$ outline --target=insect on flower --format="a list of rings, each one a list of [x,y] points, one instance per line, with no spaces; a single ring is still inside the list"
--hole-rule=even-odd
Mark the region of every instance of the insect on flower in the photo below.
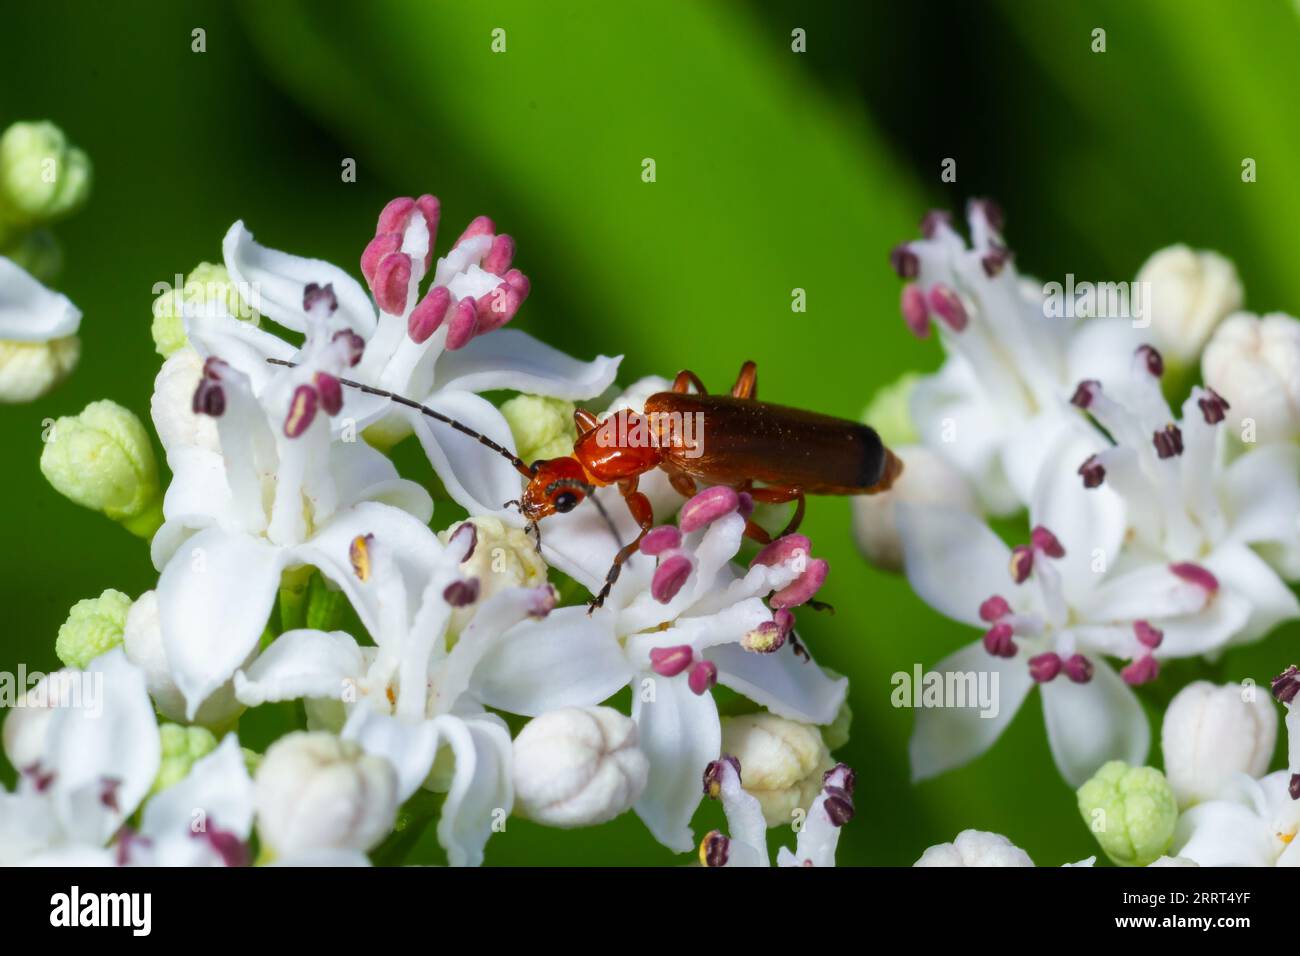
[[[539,521],[553,514],[570,512],[587,497],[604,509],[593,494],[596,488],[615,484],[640,530],[635,539],[619,549],[599,593],[589,602],[592,610],[602,606],[622,568],[654,525],[653,505],[638,488],[638,477],[657,468],[665,472],[674,488],[689,499],[697,493],[697,483],[730,487],[764,503],[795,503],[794,513],[779,537],[796,531],[804,516],[806,495],[859,495],[887,491],[902,472],[902,461],[884,446],[876,432],[864,424],[758,401],[756,364],[745,362],[729,395],[710,395],[699,378],[688,369],[678,373],[670,390],[650,395],[642,412],[622,408],[601,423],[593,413],[579,408],[574,415],[578,434],[572,455],[527,463],[494,441],[443,414],[404,397],[343,378],[340,383],[415,409],[474,439],[505,457],[528,482],[520,500],[506,503],[518,507],[540,542]],[[764,545],[774,537],[751,519],[745,529],[746,536]],[[699,422],[694,433],[684,422]]]

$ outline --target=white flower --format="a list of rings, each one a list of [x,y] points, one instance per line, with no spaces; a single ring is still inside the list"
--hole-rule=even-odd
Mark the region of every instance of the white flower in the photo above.
[[[903,550],[897,527],[896,506],[901,502],[918,506],[935,505],[975,513],[979,510],[974,496],[962,473],[945,457],[923,446],[906,446],[892,450],[904,463],[904,470],[891,489],[879,494],[854,496],[851,500],[855,537],[859,548],[873,565],[884,570],[899,571],[903,569]]]
[[[744,788],[758,799],[768,827],[791,824],[793,814],[806,810],[822,787],[822,778],[833,762],[818,728],[765,713],[722,718],[722,749],[739,760],[744,770]]]
[[[238,698],[248,706],[297,698],[343,706],[338,718],[344,738],[357,741],[368,752],[386,758],[398,771],[398,798],[404,801],[424,785],[448,791],[438,825],[439,839],[453,865],[478,865],[493,827],[511,812],[514,798],[510,775],[512,741],[504,722],[483,705],[499,706],[497,698],[543,693],[561,701],[559,706],[594,704],[615,690],[584,684],[587,665],[600,669],[606,641],[578,607],[569,627],[550,640],[532,620],[546,615],[555,603],[551,587],[504,589],[478,604],[471,619],[457,635],[449,627],[455,609],[473,602],[478,582],[463,576],[462,567],[476,548],[474,525],[468,524],[444,546],[418,519],[374,504],[360,510],[357,529],[324,531],[317,542],[317,565],[343,587],[376,646],[361,646],[350,634],[302,629],[284,633],[234,679]],[[514,638],[529,660],[521,673],[501,672],[495,662],[502,645]],[[438,751],[449,747],[450,774]]]
[[[1230,684],[1216,686],[1206,681],[1198,681],[1184,687],[1169,704],[1163,720],[1161,737],[1165,774],[1181,807],[1213,799],[1236,774],[1243,773],[1252,778],[1264,776],[1276,742],[1277,718],[1273,702],[1252,685]]]
[[[987,509],[1002,514],[1014,512],[1029,501],[1039,464],[1061,419],[1061,404],[1081,377],[1108,380],[1127,369],[1127,358],[1139,341],[1131,319],[1115,317],[1082,319],[1055,315],[1041,285],[1020,279],[1002,238],[1002,213],[988,201],[972,201],[967,208],[972,240],[969,247],[951,227],[946,214],[933,211],[922,224],[924,239],[897,246],[891,258],[897,273],[909,281],[902,293],[902,311],[913,333],[923,337],[936,326],[949,357],[937,374],[920,379],[911,396],[912,417],[925,445],[950,460],[967,475]]]
[[[348,400],[336,378],[357,357],[355,335],[327,335],[320,313],[329,309],[318,289],[317,314],[299,367],[260,371],[263,385],[256,393],[251,378],[218,358],[208,358],[193,406],[216,420],[221,446],[220,455],[198,445],[173,445],[166,450],[174,476],[163,501],[165,522],[152,541],[154,563],[162,572],[156,589],[164,655],[191,718],[252,654],[265,627],[285,569],[317,564],[328,577],[333,566],[320,563],[318,540],[351,539],[362,529],[381,531],[385,514],[405,517],[402,508],[426,522],[432,513],[432,500],[419,484],[401,479],[389,459],[362,441],[333,440],[329,418],[344,413]],[[265,335],[246,323],[236,323],[242,335]]]
[[[130,606],[123,632],[123,647],[129,660],[143,671],[150,696],[161,714],[174,721],[185,722],[187,717],[185,698],[177,686],[163,646],[156,591],[147,591]],[[193,722],[210,727],[223,726],[242,709],[234,695],[233,681],[228,680],[207,697],[193,716]]]
[[[358,744],[324,733],[296,732],[280,738],[268,750],[256,771],[254,800],[257,813],[257,830],[264,845],[278,858],[324,849],[368,851],[378,844],[392,828],[398,807],[397,773],[387,760],[365,753]]]
[[[458,633],[473,615],[477,605],[507,588],[536,588],[547,584],[547,568],[532,539],[522,530],[491,516],[478,516],[455,524],[439,534],[439,539],[445,544],[466,525],[472,525],[476,544],[461,570],[462,577],[477,581],[475,594],[463,596],[469,600],[453,612],[451,627],[452,633]]]
[[[65,296],[48,289],[10,259],[0,256],[0,403],[28,402],[40,397],[65,378],[77,364],[79,345],[76,337],[82,314]]]
[[[580,686],[602,688],[606,695],[631,682],[633,719],[637,722],[640,745],[650,761],[650,780],[635,810],[660,842],[678,852],[689,852],[695,845],[689,822],[700,800],[699,773],[721,750],[721,729],[711,690],[716,682],[727,686],[782,717],[809,724],[830,724],[844,701],[848,681],[828,677],[794,638],[792,608],[809,600],[827,575],[828,563],[812,556],[811,541],[795,533],[764,547],[745,571],[732,562],[741,547],[749,503],[730,488],[714,487],[700,492],[681,506],[680,527],[661,526],[651,531],[624,567],[603,608],[590,618],[607,636],[601,655],[588,660]],[[618,545],[599,511],[590,505],[548,518],[542,529],[542,549],[549,560],[596,594],[604,581]],[[637,530],[614,487],[596,491],[622,542],[633,540]],[[516,713],[538,713],[559,704],[544,694],[541,700],[507,695],[488,702]],[[528,680],[529,653],[517,640],[502,646],[498,664]],[[643,476],[639,487],[655,500],[667,484],[660,473]],[[571,619],[558,612],[538,627],[561,638]]]
[[[1156,345],[1180,364],[1192,364],[1215,327],[1224,317],[1241,306],[1243,291],[1236,269],[1231,262],[1214,252],[1193,250],[1184,245],[1175,245],[1155,252],[1139,270],[1136,282],[1149,284],[1150,330]]]
[[[1293,440],[1300,436],[1300,321],[1283,313],[1271,313],[1262,317],[1242,312],[1230,316],[1215,330],[1202,356],[1201,365],[1206,385],[1232,402],[1227,414],[1228,427],[1244,440],[1263,443]],[[1248,418],[1252,422],[1248,432],[1245,422]]]
[[[1083,459],[1078,472],[1085,487],[1107,486],[1118,492],[1125,504],[1127,530],[1121,563],[1168,562],[1176,570],[1194,564],[1223,614],[1237,619],[1228,643],[1241,644],[1258,639],[1282,621],[1300,616],[1300,602],[1251,545],[1300,544],[1300,461],[1293,446],[1284,444],[1259,448],[1225,464],[1226,435],[1222,426],[1229,398],[1198,387],[1192,389],[1176,421],[1160,389],[1163,361],[1158,351],[1143,345],[1134,354],[1130,377],[1112,390],[1094,381],[1081,382],[1072,400],[1104,427],[1114,443]],[[1223,647],[1223,641],[1200,649],[1203,654]]]
[[[987,717],[974,707],[923,708],[918,714],[910,749],[914,779],[924,779],[971,760],[995,742],[1036,684],[1041,687],[1049,742],[1059,771],[1075,787],[1111,758],[1140,765],[1146,756],[1151,732],[1129,685],[1143,683],[1157,676],[1157,658],[1198,655],[1223,646],[1244,627],[1253,610],[1250,600],[1221,584],[1232,568],[1213,555],[1207,563],[1117,562],[1133,510],[1109,487],[1085,489],[1069,463],[1084,459],[1103,442],[1098,435],[1075,424],[1047,452],[1051,466],[1041,470],[1031,506],[1031,543],[1011,549],[970,514],[936,508],[899,507],[899,519],[909,581],[922,599],[952,619],[987,629],[984,638],[935,665],[938,672],[998,675],[998,713]],[[1103,655],[1131,659],[1120,676],[1103,659]],[[1256,558],[1257,570],[1271,572]]]
[[[1300,804],[1288,791],[1289,771],[1277,771],[1256,781],[1243,775],[1233,779],[1216,799],[1197,804],[1180,816],[1170,852],[1205,866],[1300,866],[1300,844],[1294,840],[1300,828]]]
[[[549,826],[568,828],[604,823],[631,808],[646,785],[649,764],[637,746],[636,724],[609,706],[552,710],[530,721],[515,739],[513,776],[518,809],[524,817]]]
[[[725,755],[706,766],[703,775],[705,794],[722,802],[730,835],[714,830],[705,835],[699,847],[700,863],[707,867],[766,867],[770,865],[767,843],[767,828],[758,799],[742,786],[743,767],[735,757]],[[835,866],[835,853],[842,827],[853,818],[855,777],[853,770],[839,763],[824,774],[822,785],[798,831],[795,850],[783,846],[778,852],[777,865],[782,867],[803,866]]]
[[[571,400],[597,396],[612,384],[620,359],[601,356],[589,363],[579,362],[518,330],[503,329],[528,293],[528,280],[511,265],[515,243],[484,216],[473,221],[445,257],[433,263],[433,248],[440,211],[436,197],[396,198],[380,214],[376,234],[361,257],[361,267],[375,298],[342,269],[318,260],[301,258],[259,246],[240,221],[231,226],[223,242],[225,265],[239,288],[256,294],[255,308],[280,325],[300,333],[308,324],[303,292],[310,287],[332,290],[337,307],[330,327],[350,329],[365,343],[365,356],[349,377],[423,403],[513,451],[513,440],[503,416],[478,393],[503,388]],[[450,496],[473,514],[504,514],[503,503],[519,496],[519,475],[506,460],[474,440],[415,411],[374,396],[355,395],[348,414],[375,442],[391,443],[414,431]],[[292,345],[230,318],[206,323],[187,320],[187,331],[201,354],[218,354],[250,375],[259,392],[267,357],[301,362]],[[419,286],[432,267],[433,278],[423,298]]]
[[[151,399],[151,417],[160,440],[170,456],[173,450],[197,448],[220,454],[221,446],[216,420],[208,415],[196,413],[193,406],[195,393],[203,380],[204,360],[193,348],[186,346],[173,353],[163,364],[156,378]]]
[[[969,829],[959,833],[953,842],[935,845],[928,848],[912,866],[918,867],[1031,867],[1035,865],[1027,853],[1012,843],[1007,837],[994,833]]]

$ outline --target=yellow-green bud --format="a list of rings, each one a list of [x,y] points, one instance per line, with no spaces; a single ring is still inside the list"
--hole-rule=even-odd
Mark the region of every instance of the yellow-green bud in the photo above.
[[[230,315],[257,325],[260,317],[254,309],[243,301],[226,268],[222,265],[204,262],[195,267],[186,278],[182,288],[169,290],[156,299],[153,308],[152,334],[157,352],[165,359],[188,344],[183,322],[183,308],[186,303],[197,305],[221,302]]]
[[[910,399],[914,387],[921,378],[918,373],[908,372],[894,382],[881,388],[875,393],[863,415],[863,421],[876,431],[887,446],[894,447],[916,444],[920,441],[910,413]]]
[[[211,730],[198,726],[184,726],[172,723],[160,724],[161,760],[158,774],[151,789],[152,795],[184,779],[195,762],[215,750],[218,742]]]
[[[511,430],[519,456],[526,462],[572,455],[576,431],[574,420],[575,404],[564,400],[530,395],[519,395],[505,402],[500,409]]]
[[[0,403],[8,404],[30,402],[46,394],[68,377],[77,364],[80,356],[80,340],[76,335],[42,342],[0,340]]]
[[[1172,842],[1178,817],[1178,808],[1172,789],[1161,772],[1151,767],[1130,767],[1117,759],[1106,764],[1077,791],[1078,807],[1083,818],[1107,856],[1119,866],[1146,866],[1163,856]]]
[[[83,669],[94,659],[118,646],[122,643],[127,613],[132,603],[127,594],[108,588],[97,598],[83,599],[72,607],[66,620],[57,633],[55,649],[59,660],[68,666]]]
[[[77,209],[89,195],[92,165],[84,152],[70,145],[60,128],[49,122],[19,122],[10,126],[0,138],[0,220],[10,231],[32,228],[66,216]]]
[[[90,403],[80,415],[59,418],[50,429],[40,462],[41,471],[54,488],[77,504],[101,512],[141,537],[150,538],[162,523],[161,494],[154,452],[148,434],[139,418],[129,410],[108,399]]]

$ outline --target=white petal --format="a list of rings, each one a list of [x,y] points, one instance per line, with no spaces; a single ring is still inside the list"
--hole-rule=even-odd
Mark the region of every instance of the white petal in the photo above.
[[[185,697],[190,719],[208,696],[229,680],[256,647],[271,612],[289,553],[252,537],[210,527],[191,538],[162,571],[157,590],[163,644],[176,684]]]
[[[408,512],[425,524],[432,518],[433,502],[426,489],[415,482],[402,479],[392,461],[385,455],[362,440],[352,442],[336,441],[329,446],[330,468],[338,500],[343,507],[364,501],[380,501]]]
[[[1034,685],[1023,657],[1007,659],[990,655],[979,641],[941,661],[931,669],[932,673],[974,675],[977,691],[981,680],[987,681],[992,706],[987,708],[989,715],[974,701],[967,701],[968,707],[919,707],[909,747],[913,782],[928,779],[969,762],[991,747],[1010,723]],[[896,694],[917,690],[909,683],[900,683],[895,678]],[[911,707],[915,698],[909,695],[903,703]],[[969,687],[969,679],[963,686]]]
[[[1126,517],[1123,499],[1107,485],[1091,489],[1085,488],[1077,470],[1081,463],[1105,445],[1095,430],[1081,428],[1077,423],[1059,432],[1057,442],[1048,449],[1036,481],[1030,509],[1031,524],[1043,526],[1054,534],[1064,549],[1064,558],[1050,560],[1060,573],[1067,603],[1075,605],[1100,582],[1102,575],[1092,569],[1100,556],[1108,567],[1118,554],[1126,528]]]
[[[444,803],[437,829],[438,836],[452,866],[479,866],[483,860],[483,850],[496,822],[509,816],[513,808],[513,788],[511,780],[512,742],[504,721],[493,714],[465,719],[449,716],[436,717],[439,732],[452,748],[455,764],[451,786]]]
[[[223,241],[224,261],[233,281],[239,286],[241,296],[256,294],[249,304],[284,327],[300,332],[306,329],[306,316],[302,306],[305,286],[311,283],[322,285],[331,284],[339,305],[336,316],[367,339],[373,333],[376,323],[376,313],[370,297],[356,280],[334,265],[323,261],[298,257],[266,248],[257,243],[242,222],[236,222],[228,231]]]
[[[1179,856],[1194,860],[1201,866],[1272,866],[1276,858],[1279,842],[1252,807],[1233,801],[1212,801],[1195,806],[1179,817],[1171,850]]]
[[[1224,478],[1224,489],[1231,520],[1231,536],[1234,540],[1250,543],[1266,541],[1284,542],[1295,541],[1300,535],[1297,517],[1300,513],[1300,483],[1297,479],[1297,457],[1300,453],[1293,443],[1280,443],[1251,450],[1232,463]]]
[[[434,721],[425,720],[410,722],[376,711],[366,706],[358,706],[349,717],[341,735],[345,739],[353,739],[367,752],[387,759],[397,771],[399,800],[403,802],[418,790],[430,773],[439,745],[439,730]]]
[[[475,338],[459,350],[445,352],[439,357],[434,377],[439,388],[476,392],[503,389],[570,400],[590,399],[600,395],[613,384],[622,357],[599,356],[591,362],[579,361],[517,329],[504,328]]]
[[[518,514],[504,510],[505,502],[518,498],[521,491],[521,475],[503,456],[449,426],[412,411],[407,415],[413,429],[450,496],[474,515],[490,514],[504,518],[513,524],[519,524]],[[514,441],[504,417],[491,403],[470,392],[443,390],[428,398],[426,405],[483,435],[514,453]]]
[[[153,706],[149,699],[142,670],[129,663],[120,647],[93,660],[85,672],[64,671],[83,691],[81,706],[61,706],[56,709],[47,733],[47,769],[55,774],[55,797],[66,831],[85,842],[102,845],[143,800],[157,774],[161,759],[160,738]],[[115,811],[100,799],[105,781],[115,781]]]
[[[1249,618],[1236,636],[1235,643],[1243,643],[1255,640],[1269,633],[1280,623],[1300,617],[1300,602],[1272,568],[1251,549],[1241,544],[1229,544],[1218,547],[1203,563],[1220,580],[1221,592],[1215,600],[1222,600],[1231,592],[1244,599],[1251,610]]]
[[[1013,600],[1014,585],[1009,572],[1010,549],[979,519],[964,511],[931,507],[918,508],[900,502],[896,512],[900,538],[903,544],[907,577],[916,593],[929,605],[954,620],[980,627],[979,608],[982,602],[996,594],[1008,595],[1008,600]]]
[[[350,635],[342,632],[325,633],[321,631],[302,629],[288,631],[280,636],[247,668],[235,674],[235,695],[245,706],[254,707],[266,702],[304,698],[341,699],[347,681],[358,681],[364,673],[365,664],[361,649]]]
[[[719,682],[735,690],[779,716],[805,723],[828,724],[834,720],[844,701],[848,687],[848,678],[832,678],[813,661],[795,654],[792,643],[787,642],[779,651],[768,654],[750,653],[734,643],[710,648],[706,656],[717,665]]]
[[[599,704],[628,683],[634,672],[610,627],[610,615],[587,615],[585,606],[557,608],[542,620],[527,620],[510,629],[483,657],[474,672],[470,687],[473,696],[487,706],[512,713],[533,716],[567,707],[579,707]]]
[[[251,831],[254,810],[252,781],[247,771],[243,752],[235,735],[228,734],[217,749],[195,762],[187,776],[156,795],[145,806],[141,827],[142,834],[152,840],[181,839],[192,843],[197,810],[202,812],[202,822],[208,828],[232,833],[246,841]]]
[[[0,340],[42,342],[75,334],[79,327],[81,313],[65,296],[47,289],[37,280],[8,258],[0,256]]]
[[[255,393],[259,394],[278,370],[267,359],[293,360],[298,352],[290,343],[246,321],[236,318],[219,303],[196,306],[187,305],[184,310],[186,337],[202,358],[216,356],[247,375]]]
[[[1100,380],[1104,388],[1114,387],[1127,382],[1131,376],[1132,358],[1136,349],[1150,338],[1140,330],[1135,329],[1131,320],[1118,318],[1092,318],[1078,323],[1070,338],[1067,357],[1068,377],[1062,398],[1067,398],[1079,382],[1088,379]]]
[[[650,762],[648,786],[635,806],[637,813],[658,841],[676,852],[691,852],[695,847],[690,821],[702,796],[701,776],[708,763],[720,756],[721,732],[716,708],[711,694],[696,695],[689,689],[686,677],[664,678],[645,672],[633,684],[633,718],[637,721],[640,746]],[[652,692],[653,700],[645,700]]]
[[[1073,787],[1080,787],[1107,761],[1119,759],[1133,766],[1145,763],[1150,741],[1150,730],[1145,714],[1132,691],[1105,661],[1094,660],[1094,675],[1087,684],[1078,684],[1061,675],[1042,686],[1043,705],[1049,740],[1054,759],[1063,777]]]

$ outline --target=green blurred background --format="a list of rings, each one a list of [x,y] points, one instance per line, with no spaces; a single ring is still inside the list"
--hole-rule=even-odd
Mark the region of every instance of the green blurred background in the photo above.
[[[874,390],[906,370],[935,368],[938,346],[911,340],[897,314],[899,286],[886,255],[935,204],[959,209],[969,195],[999,198],[1021,270],[1045,278],[1128,279],[1151,251],[1177,240],[1222,251],[1239,264],[1250,309],[1300,311],[1291,242],[1298,209],[1300,18],[1293,2],[1218,3],[1211,0],[947,3],[656,0],[648,3],[540,2],[78,2],[6,3],[0,19],[0,120],[51,118],[91,155],[97,177],[89,206],[57,229],[67,260],[58,285],[84,310],[82,365],[68,384],[35,405],[0,407],[5,503],[0,514],[0,668],[54,669],[53,637],[72,603],[112,586],[136,596],[155,582],[144,543],[52,493],[37,471],[42,421],[109,395],[145,416],[158,361],[148,333],[153,285],[220,255],[221,235],[239,217],[268,245],[352,268],[386,199],[430,190],[444,200],[443,246],[474,214],[487,213],[516,237],[533,290],[518,325],[579,356],[625,353],[623,380],[691,367],[715,388],[729,384],[743,359],[758,361],[765,399],[857,418]],[[806,526],[833,570],[824,593],[838,613],[803,617],[802,630],[822,663],[852,677],[853,739],[840,755],[859,771],[858,815],[841,842],[841,864],[904,864],[967,826],[1003,832],[1048,866],[1084,857],[1096,850],[1049,758],[1039,707],[1032,700],[994,751],[965,769],[913,788],[905,760],[912,713],[889,706],[890,674],[934,661],[975,636],[928,610],[900,579],[868,568],[853,548],[846,500],[815,501]],[[599,829],[564,834],[515,821],[489,844],[488,863],[679,863],[630,815]],[[1296,628],[1208,667],[1171,667],[1148,701],[1154,705],[1200,673],[1267,680],[1293,657]],[[938,181],[943,158],[957,159],[957,183]],[[1258,182],[1241,183],[1242,158],[1257,160]],[[806,289],[807,313],[791,313],[792,289]],[[1107,30],[1107,52],[1090,51],[1095,27]],[[341,182],[343,159],[357,160],[357,182]],[[492,29],[506,30],[506,53],[491,52]],[[720,823],[717,806],[706,805],[696,825]],[[806,31],[807,52],[791,52],[793,29]],[[656,160],[657,182],[641,181],[644,158]],[[206,53],[190,50],[195,28],[206,30]]]

